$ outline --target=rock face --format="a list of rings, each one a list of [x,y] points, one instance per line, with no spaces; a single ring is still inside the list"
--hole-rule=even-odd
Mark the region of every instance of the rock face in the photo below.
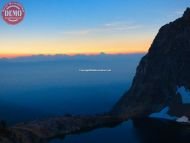
[[[112,110],[112,114],[125,118],[142,115],[146,115],[153,112],[157,112],[166,106],[170,106],[170,113],[178,116],[185,115],[190,117],[190,108],[189,104],[183,104],[180,94],[176,92],[178,87],[184,86],[188,91],[190,88],[190,7],[185,12],[182,17],[162,27],[159,31],[149,50],[147,55],[144,56],[139,65],[136,72],[136,76],[134,78],[132,86],[129,91],[125,94]]]

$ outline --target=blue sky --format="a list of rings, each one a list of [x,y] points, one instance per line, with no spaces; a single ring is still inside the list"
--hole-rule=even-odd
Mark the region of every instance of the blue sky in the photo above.
[[[128,39],[129,41],[132,39],[138,40],[140,37],[139,41],[143,40],[142,37],[152,40],[161,26],[169,22],[174,20],[182,15],[183,11],[190,5],[190,1],[186,0],[137,0],[68,0],[16,0],[21,3],[22,3],[24,7],[26,12],[26,16],[23,22],[18,25],[14,26],[7,25],[1,18],[0,23],[1,32],[0,36],[4,40],[10,39],[25,40],[30,40],[39,41],[57,39],[63,40],[78,41],[83,41],[83,43],[86,39],[89,43],[93,41],[98,43],[99,41],[103,39],[107,41],[115,39]],[[0,8],[2,9],[5,3],[9,2],[9,0],[2,0],[0,3]],[[15,42],[15,47],[22,46],[18,45]]]
[[[27,27],[31,26],[38,29],[49,28],[53,30],[57,28],[69,29],[88,28],[94,27],[103,24],[110,22],[121,21],[135,22],[139,24],[146,24],[150,25],[155,24],[163,24],[168,21],[177,16],[178,12],[183,12],[186,7],[190,6],[190,1],[186,0],[159,0],[155,1],[151,0],[94,0],[40,0],[42,1],[36,0],[16,0],[22,3],[25,8],[26,12],[26,17],[25,21],[22,25]],[[4,0],[1,5],[1,9],[3,6],[9,0]]]

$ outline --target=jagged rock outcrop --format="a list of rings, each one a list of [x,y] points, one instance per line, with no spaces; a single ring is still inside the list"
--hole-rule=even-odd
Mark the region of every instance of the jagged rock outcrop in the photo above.
[[[135,78],[134,78],[132,86],[129,91],[125,94],[112,110],[112,114],[125,118],[142,115],[147,115],[153,112],[156,112],[160,110],[165,106],[169,106],[171,111],[169,112],[175,115],[179,115],[176,110],[181,110],[181,114],[185,115],[186,114],[190,115],[190,106],[187,104],[183,105],[183,104],[180,100],[176,101],[176,100],[181,98],[180,94],[176,93],[178,87],[183,86],[187,89],[190,89],[190,8],[187,9],[182,17],[164,26],[160,29],[158,34],[152,44],[149,50],[147,55],[144,56],[139,65],[137,69]],[[185,112],[180,109],[185,108]]]

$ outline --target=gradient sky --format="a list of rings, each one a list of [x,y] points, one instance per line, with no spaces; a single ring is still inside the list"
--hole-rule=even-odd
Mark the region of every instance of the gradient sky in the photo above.
[[[16,0],[23,4],[26,12],[26,16],[23,22],[15,26],[8,25],[0,18],[0,57],[7,57],[36,54],[96,54],[102,52],[114,54],[119,53],[127,53],[146,52],[150,46],[151,43],[161,26],[181,16],[186,8],[190,6],[190,0]],[[0,0],[0,9],[2,9],[5,3],[9,2],[9,0]]]

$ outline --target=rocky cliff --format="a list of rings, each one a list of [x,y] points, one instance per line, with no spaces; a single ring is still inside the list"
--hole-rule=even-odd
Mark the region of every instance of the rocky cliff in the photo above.
[[[185,12],[182,17],[170,23],[165,25],[160,29],[149,50],[146,56],[144,56],[139,65],[136,72],[136,76],[134,78],[132,86],[129,91],[125,94],[112,110],[112,114],[121,116],[125,118],[142,115],[146,115],[160,110],[166,106],[170,106],[170,113],[178,116],[182,115],[186,115],[190,117],[190,108],[189,104],[182,104],[182,95],[177,92],[178,88],[183,87],[188,91],[190,88],[190,7]]]

